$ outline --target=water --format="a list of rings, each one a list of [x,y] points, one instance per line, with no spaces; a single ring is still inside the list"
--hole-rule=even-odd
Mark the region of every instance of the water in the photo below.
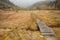
[[[24,8],[28,8],[36,4],[37,5],[39,5],[35,3],[40,3],[40,4],[44,2],[46,3],[47,2],[48,3],[52,1],[56,1],[54,0],[9,0],[10,2],[19,7]]]

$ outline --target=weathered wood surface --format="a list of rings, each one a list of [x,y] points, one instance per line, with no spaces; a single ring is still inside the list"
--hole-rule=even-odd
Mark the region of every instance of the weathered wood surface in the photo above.
[[[54,33],[46,24],[42,22],[38,19],[36,21],[41,33],[43,34],[41,35],[54,35]]]

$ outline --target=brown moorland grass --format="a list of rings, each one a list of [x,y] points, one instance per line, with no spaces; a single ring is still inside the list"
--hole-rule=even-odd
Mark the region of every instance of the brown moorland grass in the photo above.
[[[51,11],[45,10],[41,10],[39,11],[35,10],[33,11],[17,11],[19,12],[13,11],[0,11],[0,40],[45,40],[45,39],[41,34],[37,27],[36,21],[34,19],[32,15],[32,13],[36,15],[42,22],[44,22],[49,26],[50,26],[55,33],[55,38],[56,36],[57,40],[60,40],[60,34],[59,36],[60,32],[60,11],[55,10],[57,11],[53,10],[49,10]],[[6,30],[6,29],[10,29],[11,30]]]

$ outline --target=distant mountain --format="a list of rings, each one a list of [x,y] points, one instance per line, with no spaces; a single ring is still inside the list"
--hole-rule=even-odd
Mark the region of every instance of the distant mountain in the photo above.
[[[60,0],[56,0],[55,6],[60,10]]]
[[[55,9],[55,1],[53,2],[41,2],[35,3],[32,7],[32,9],[40,9],[38,10],[43,9]]]
[[[38,2],[38,3],[36,3],[30,8],[32,10],[32,9],[38,9],[39,11],[40,9],[55,9],[55,3],[54,2]],[[16,8],[16,6],[10,2],[9,0],[0,0],[0,9],[4,8],[3,9],[8,9],[13,7],[13,8]],[[58,6],[60,8],[60,6],[59,5],[60,5],[60,1],[57,2],[56,6]],[[22,9],[22,8],[17,7],[18,9]],[[59,5],[58,4],[59,4]],[[14,9],[15,10],[15,9]]]
[[[13,6],[15,6],[10,2],[8,1],[10,0],[0,0],[0,3],[4,4],[10,7]]]
[[[10,2],[8,1],[10,0],[0,0],[0,9],[5,10],[17,10],[19,8],[15,6],[15,5]]]

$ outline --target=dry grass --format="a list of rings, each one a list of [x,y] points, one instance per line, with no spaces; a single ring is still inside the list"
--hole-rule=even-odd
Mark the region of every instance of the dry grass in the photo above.
[[[0,16],[0,27],[5,28],[7,27],[7,28],[30,28],[31,26],[34,26],[34,29],[37,29],[35,22],[31,16],[31,12],[28,11],[28,12],[23,12],[23,11],[20,11],[20,12],[1,12],[0,14],[2,15]],[[2,13],[2,14],[1,13]],[[33,27],[32,27],[33,28]]]
[[[48,26],[53,27],[60,27],[60,11],[54,11],[50,10],[52,11],[43,11],[35,12],[36,16],[43,22],[45,22]]]
[[[35,20],[33,19],[32,14],[33,13],[43,22],[45,22],[48,26],[53,27],[52,30],[54,30],[55,34],[55,38],[56,36],[57,40],[60,40],[60,34],[59,36],[60,30],[60,12],[58,11],[46,11],[48,10],[44,11],[46,10],[43,10],[39,11],[17,11],[19,12],[11,11],[0,11],[0,40],[45,40],[45,39],[38,30],[37,25]],[[6,29],[10,29],[10,31],[6,31]],[[55,28],[55,26],[56,26],[56,27]],[[2,31],[2,29],[3,29],[3,30]]]
[[[56,39],[59,40],[60,40],[60,34],[59,36],[60,32],[60,28],[56,27],[57,28],[51,28],[54,30]]]

